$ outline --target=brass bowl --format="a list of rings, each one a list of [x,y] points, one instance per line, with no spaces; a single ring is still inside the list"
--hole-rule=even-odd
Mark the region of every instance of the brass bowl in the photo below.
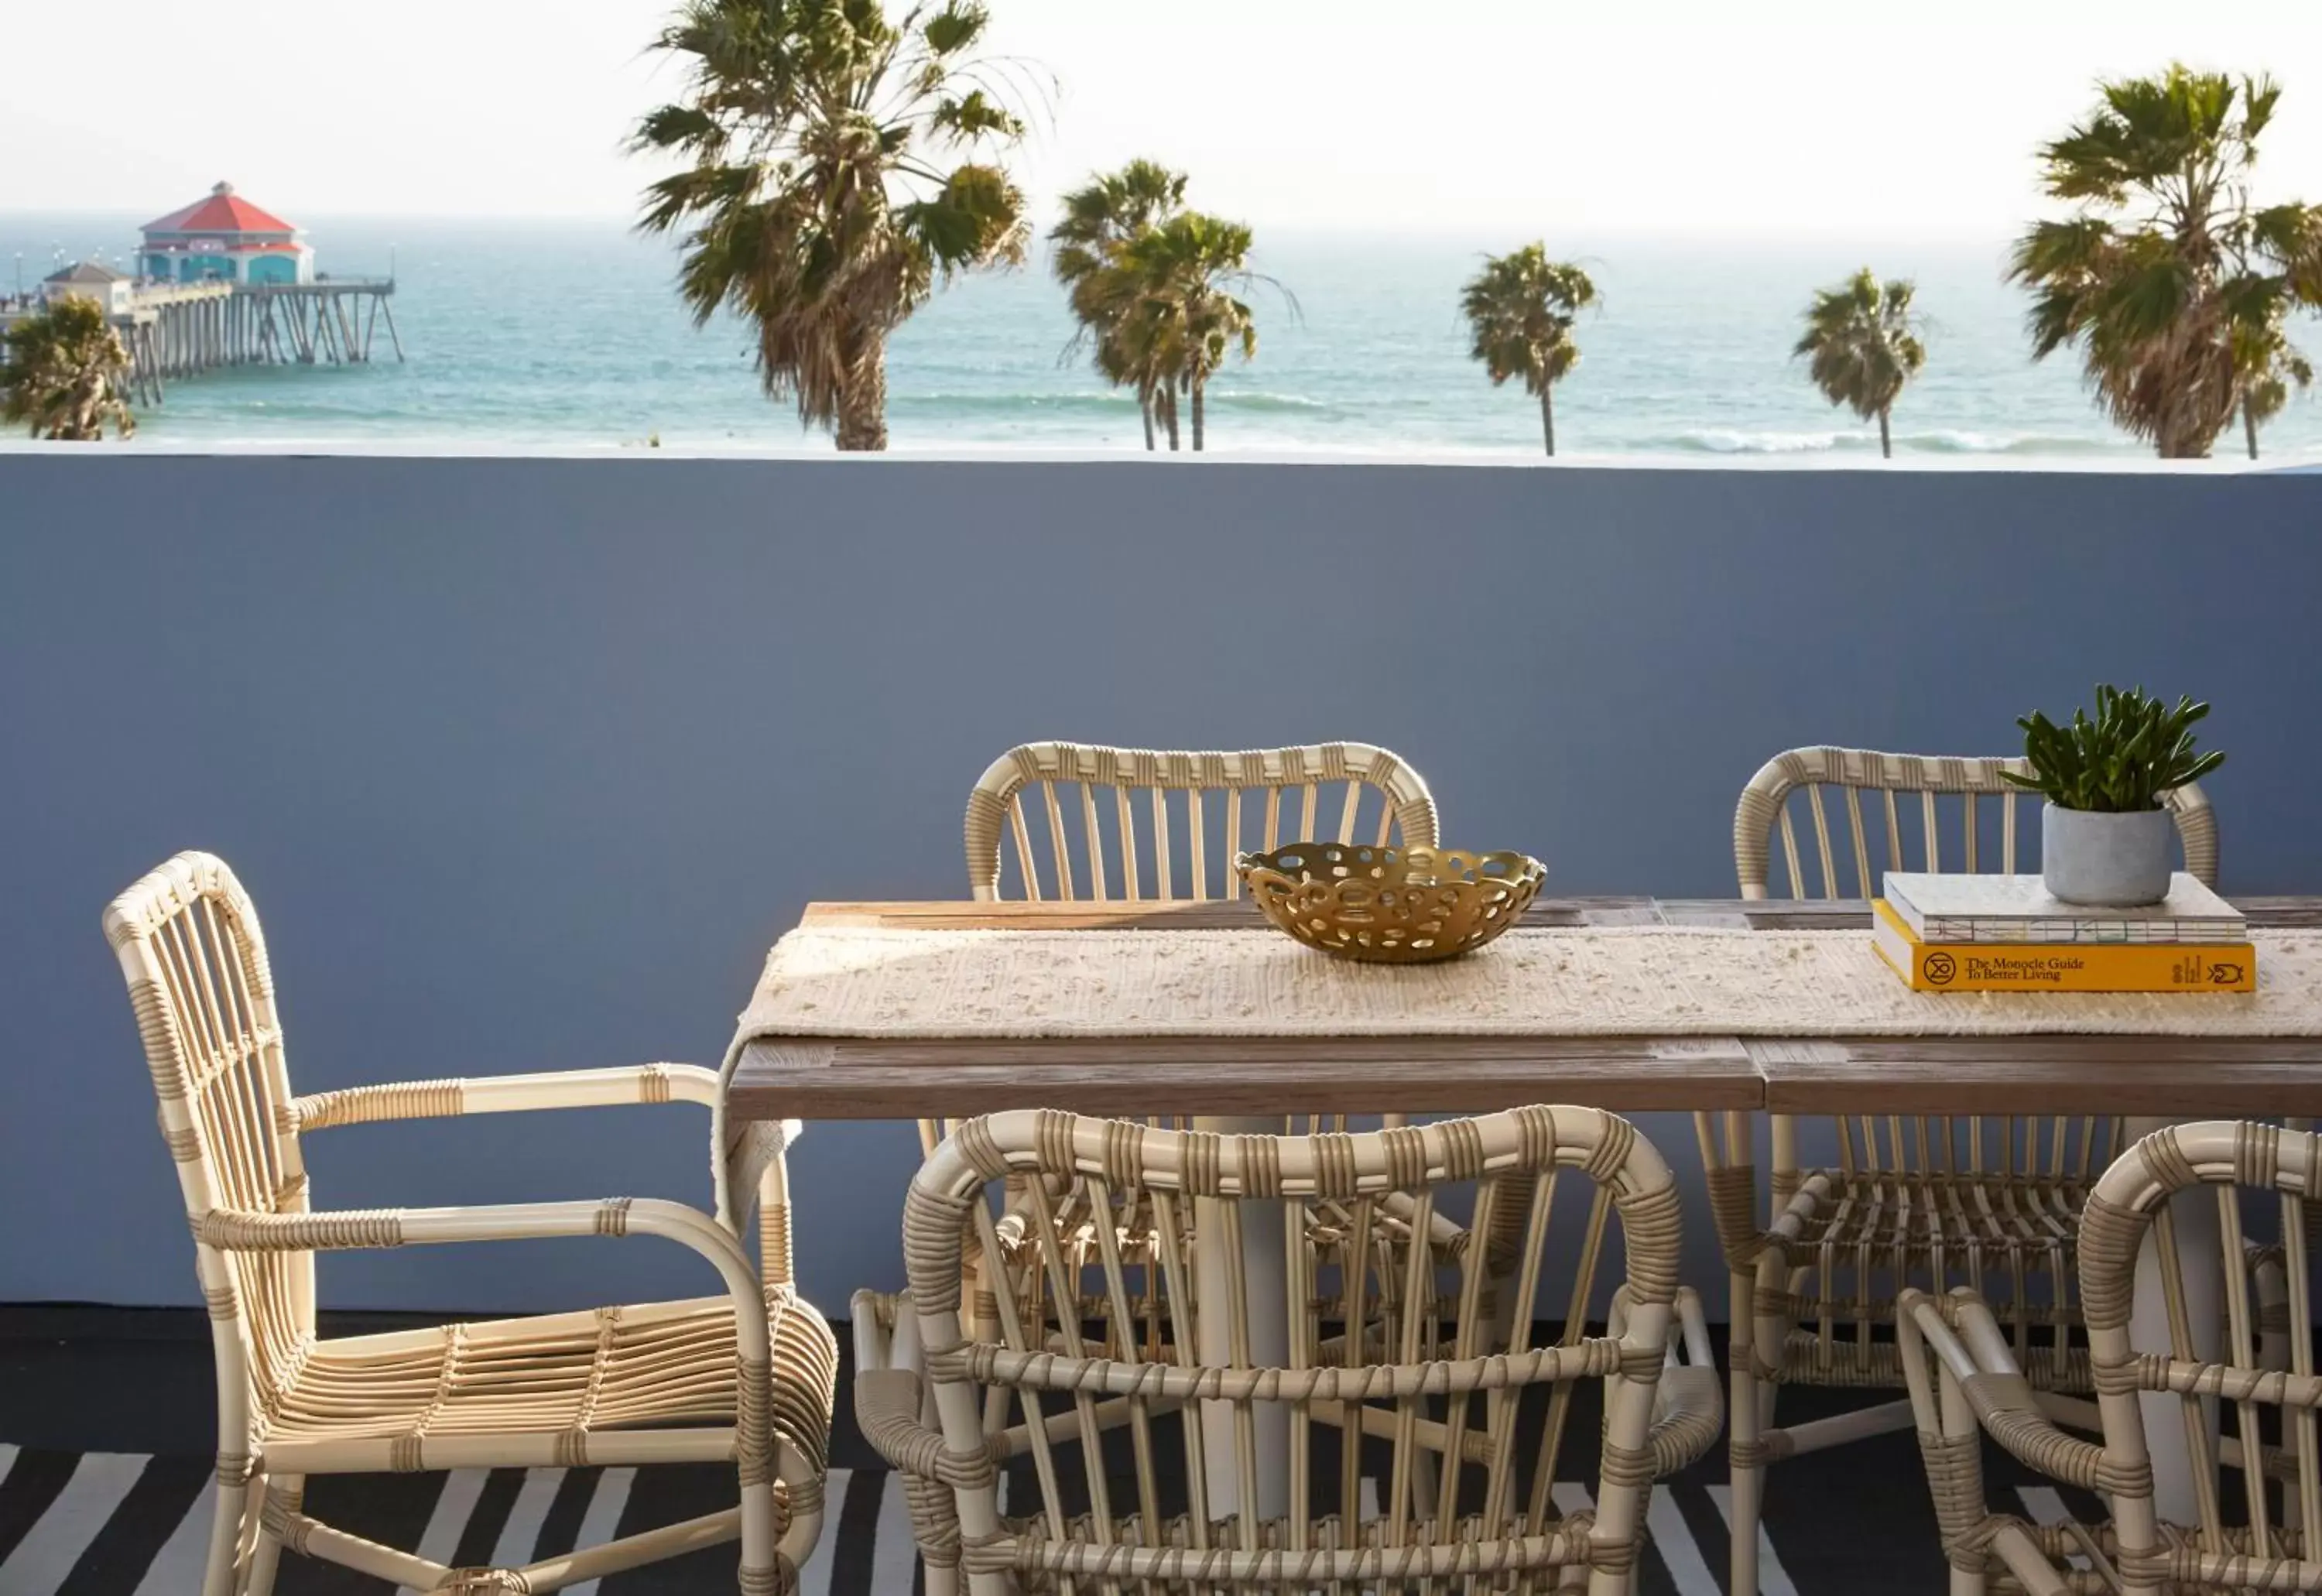
[[[1310,947],[1357,960],[1381,962],[1422,962],[1447,960],[1482,946],[1517,922],[1536,895],[1546,873],[1540,861],[1517,852],[1465,853],[1440,849],[1380,847],[1330,843],[1300,843],[1268,852],[1239,854],[1236,867],[1261,910],[1274,924]]]

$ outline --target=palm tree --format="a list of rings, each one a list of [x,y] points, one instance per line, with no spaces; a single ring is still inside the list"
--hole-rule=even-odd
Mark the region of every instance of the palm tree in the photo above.
[[[2311,386],[2315,374],[2313,366],[2290,341],[2282,324],[2290,307],[2290,296],[2285,291],[2265,292],[2266,304],[2243,307],[2233,333],[2233,352],[2239,387],[2239,402],[2249,459],[2258,459],[2258,428],[2285,407],[2292,385],[2302,390]]]
[[[1877,420],[1883,457],[1891,458],[1890,411],[1908,380],[1921,369],[1926,358],[1911,308],[1914,288],[1908,280],[1896,279],[1882,286],[1867,266],[1845,283],[1817,292],[1805,316],[1807,330],[1794,349],[1794,356],[1809,357],[1811,378],[1833,406],[1846,405],[1862,420]]]
[[[1518,376],[1540,404],[1546,453],[1552,458],[1556,451],[1551,389],[1581,358],[1572,332],[1578,312],[1598,302],[1597,289],[1580,266],[1549,260],[1542,243],[1535,242],[1506,255],[1487,258],[1482,270],[1463,287],[1462,308],[1472,330],[1472,357],[1483,362],[1495,387]]]
[[[2294,202],[2253,209],[2247,195],[2259,138],[2272,119],[2281,91],[2269,79],[2195,72],[2175,64],[2163,76],[2101,83],[2101,102],[2084,122],[2042,149],[2046,193],[2080,207],[2071,219],[2036,223],[2016,244],[2010,276],[2034,292],[2029,324],[2036,359],[2070,343],[2080,347],[2088,379],[2114,421],[2170,459],[2206,457],[2244,400],[2255,358],[2290,305],[2322,306],[2322,209]]]
[[[7,332],[0,361],[0,422],[28,424],[32,436],[59,441],[97,441],[109,420],[120,438],[131,435],[136,428],[123,389],[131,361],[122,341],[97,302],[77,295],[59,299],[43,312],[20,319]]]
[[[727,306],[754,324],[757,367],[769,397],[794,397],[803,424],[834,426],[841,451],[884,449],[887,339],[930,295],[939,276],[1021,260],[1027,238],[1023,197],[997,159],[1023,135],[1023,120],[1005,105],[1008,68],[976,58],[988,14],[976,0],[919,4],[891,21],[881,0],[689,0],[657,46],[687,60],[687,95],[641,119],[632,150],[676,155],[690,164],[647,187],[641,232],[686,230],[679,291],[699,325]]]
[[[1281,286],[1248,269],[1248,261],[1254,238],[1249,227],[1197,212],[1181,212],[1137,234],[1120,250],[1116,291],[1122,295],[1121,341],[1134,369],[1158,374],[1164,391],[1187,395],[1193,451],[1205,449],[1205,390],[1231,351],[1246,360],[1255,358],[1258,342],[1252,306],[1228,290],[1255,282]],[[1173,401],[1165,414],[1173,450],[1178,445]]]
[[[1121,252],[1130,241],[1182,211],[1187,178],[1148,160],[1136,160],[1111,174],[1100,174],[1064,196],[1065,216],[1050,231],[1053,276],[1065,287],[1079,329],[1066,353],[1089,344],[1097,368],[1113,385],[1136,388],[1147,450],[1156,448],[1156,410],[1166,390],[1158,372],[1140,365],[1123,341],[1124,327],[1136,301],[1118,272]]]

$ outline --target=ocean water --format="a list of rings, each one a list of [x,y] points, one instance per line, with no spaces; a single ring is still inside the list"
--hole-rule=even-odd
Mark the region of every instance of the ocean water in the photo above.
[[[172,383],[163,406],[142,415],[140,437],[165,445],[427,446],[821,451],[830,444],[760,392],[745,331],[724,319],[698,330],[673,295],[671,247],[605,223],[512,223],[323,219],[307,222],[323,271],[398,274],[393,308],[407,355],[359,368],[242,368]],[[1604,300],[1579,328],[1583,360],[1556,394],[1559,451],[1577,455],[1777,455],[1877,458],[1876,431],[1824,403],[1789,352],[1808,293],[1864,264],[1916,279],[1930,360],[1894,415],[1897,455],[2138,460],[2146,452],[2097,412],[2069,355],[2034,364],[2022,331],[2025,297],[2000,277],[2006,241],[1880,245],[1875,251],[1806,242],[1606,239],[1555,242],[1590,269]],[[1252,287],[1261,333],[1256,360],[1230,367],[1210,389],[1210,446],[1218,451],[1537,453],[1539,412],[1519,388],[1495,389],[1467,354],[1457,296],[1485,240],[1275,233],[1261,230],[1257,265],[1281,285]],[[890,363],[891,435],[897,448],[1140,449],[1137,406],[1067,353],[1073,325],[1038,260],[1021,271],[967,278],[942,291],[893,341]],[[0,271],[36,281],[57,258],[123,258],[140,218],[0,214]],[[2268,459],[2322,461],[2322,405],[2301,396],[2261,436]],[[2299,336],[2322,354],[2322,330],[2308,323]],[[2221,459],[2241,452],[2238,430],[2220,442]]]

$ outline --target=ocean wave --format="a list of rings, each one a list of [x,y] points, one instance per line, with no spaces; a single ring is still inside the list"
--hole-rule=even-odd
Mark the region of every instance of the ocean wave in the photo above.
[[[1645,450],[1667,449],[1676,451],[1722,454],[1769,454],[1830,451],[1864,447],[1877,449],[1877,438],[1836,432],[1744,431],[1733,429],[1701,429],[1686,431],[1667,438],[1646,440]]]
[[[1136,415],[1136,397],[1129,393],[891,393],[888,401],[890,411],[937,410],[948,413],[1074,413]]]
[[[1211,388],[1204,397],[1211,406],[1229,406],[1237,410],[1258,413],[1284,413],[1327,411],[1334,407],[1329,402],[1296,395],[1258,391],[1245,391]]]
[[[1133,417],[1138,410],[1134,393],[938,392],[890,394],[890,409],[935,411],[951,414],[1043,413],[1124,415]],[[1330,402],[1293,394],[1211,388],[1204,396],[1209,409],[1247,414],[1311,414],[1332,410]],[[1186,401],[1180,397],[1181,422],[1186,415]]]
[[[1879,447],[1876,432],[1696,429],[1642,442],[1643,450],[1721,454],[1875,453]],[[1894,434],[1895,453],[2040,456],[2116,454],[2131,448],[2122,442],[2055,434],[1992,433],[1966,430],[1940,429]]]
[[[2034,433],[1997,433],[1960,430],[1942,430],[1896,436],[1897,450],[1959,454],[2061,455],[2102,455],[2141,451],[2131,440]]]

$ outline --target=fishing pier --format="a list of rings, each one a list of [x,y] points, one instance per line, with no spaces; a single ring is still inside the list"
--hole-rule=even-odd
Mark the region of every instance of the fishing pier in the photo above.
[[[309,282],[237,283],[217,279],[136,285],[121,297],[112,316],[131,358],[130,385],[135,397],[143,403],[160,404],[164,380],[184,378],[215,369],[245,365],[361,364],[370,361],[381,323],[396,360],[405,358],[390,306],[396,284],[390,278],[321,278]]]
[[[230,183],[220,182],[203,198],[144,225],[131,272],[118,271],[95,260],[72,263],[43,280],[39,300],[0,301],[0,327],[67,296],[92,300],[104,309],[130,357],[127,388],[139,403],[160,405],[165,383],[226,367],[251,365],[360,365],[370,362],[381,323],[396,361],[405,359],[392,306],[396,278],[319,273],[303,229],[242,198]]]

